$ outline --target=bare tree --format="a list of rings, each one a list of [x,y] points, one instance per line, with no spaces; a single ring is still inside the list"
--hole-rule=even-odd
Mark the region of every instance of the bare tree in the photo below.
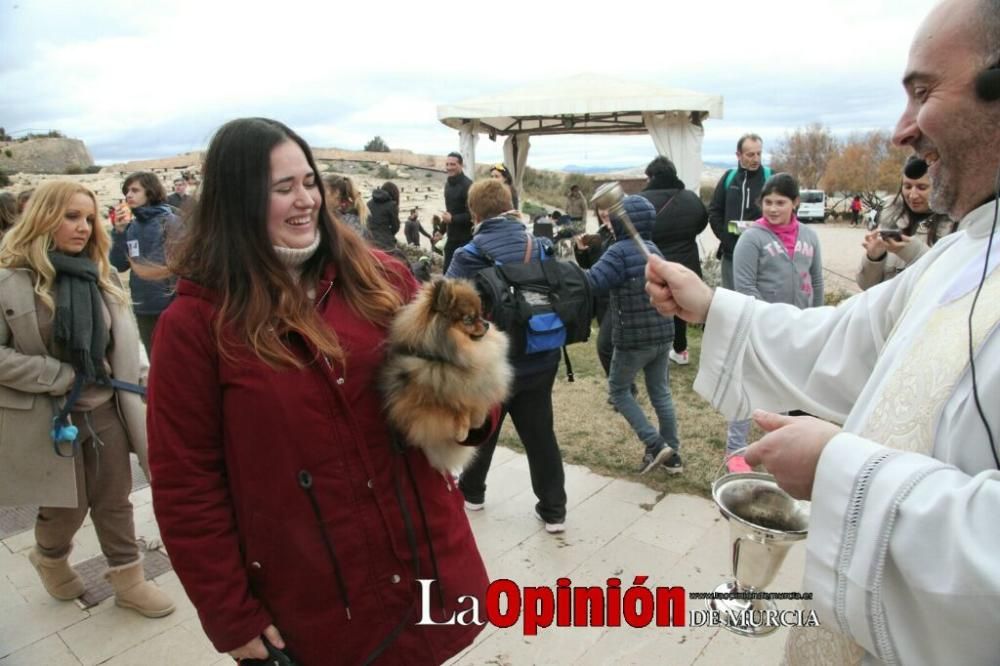
[[[849,194],[859,194],[867,207],[880,210],[884,204],[881,194],[897,191],[901,180],[901,173],[909,150],[892,145],[889,131],[877,130],[862,134],[854,134],[845,141],[836,155],[829,160],[822,182],[825,190],[833,192],[837,191]]]
[[[838,147],[837,141],[828,129],[819,123],[813,123],[804,128],[797,129],[791,134],[786,134],[784,139],[780,140],[772,154],[772,167],[776,172],[783,171],[791,173],[804,189],[814,189],[819,185],[827,169],[829,160],[837,153]]]

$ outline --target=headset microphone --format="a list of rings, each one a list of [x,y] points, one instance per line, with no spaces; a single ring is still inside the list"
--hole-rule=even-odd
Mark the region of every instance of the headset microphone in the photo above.
[[[996,65],[980,73],[975,80],[975,91],[980,100],[984,102],[992,102],[1000,100],[1000,61]]]

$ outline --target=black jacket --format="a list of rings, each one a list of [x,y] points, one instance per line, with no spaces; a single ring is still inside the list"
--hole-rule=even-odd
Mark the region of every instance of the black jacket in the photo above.
[[[659,189],[657,183],[653,182],[648,188],[639,193],[653,205],[657,212],[653,226],[651,239],[667,260],[680,263],[701,276],[701,265],[697,237],[705,228],[708,222],[708,213],[700,199],[695,193],[683,188],[673,189]]]
[[[384,250],[392,250],[396,248],[396,234],[399,230],[400,226],[398,205],[385,190],[378,188],[373,191],[372,198],[367,204],[370,214],[367,222],[371,237],[371,242],[377,247]]]
[[[456,176],[447,178],[444,192],[446,209],[452,216],[451,221],[447,226],[448,244],[452,245],[463,244],[472,239],[472,217],[468,207],[468,191],[473,182],[463,172]]]
[[[737,167],[737,171],[728,188],[724,187],[728,170],[718,183],[708,210],[708,219],[713,231],[721,242],[720,254],[731,259],[739,235],[728,232],[728,222],[734,220],[757,220],[762,214],[758,201],[765,181],[763,166],[750,173],[741,167]]]

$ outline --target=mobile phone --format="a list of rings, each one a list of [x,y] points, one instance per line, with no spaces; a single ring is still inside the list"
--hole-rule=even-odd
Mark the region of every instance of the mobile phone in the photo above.
[[[902,232],[899,230],[884,230],[886,229],[878,231],[880,235],[883,240],[887,240],[902,241]]]
[[[262,635],[260,636],[268,652],[268,657],[265,659],[246,659],[240,660],[240,664],[246,666],[252,666],[256,665],[267,666],[298,666],[298,664],[290,654],[286,651],[279,650],[270,643],[267,638]]]

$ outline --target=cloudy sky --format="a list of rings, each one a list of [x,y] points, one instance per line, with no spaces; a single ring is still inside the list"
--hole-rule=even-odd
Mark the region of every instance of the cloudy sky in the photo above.
[[[299,131],[313,146],[358,149],[377,133],[392,147],[439,154],[458,148],[457,133],[437,121],[436,106],[546,80],[588,72],[723,95],[725,119],[706,121],[705,161],[731,161],[736,137],[748,130],[760,133],[767,144],[810,122],[822,122],[839,135],[892,126],[905,101],[899,83],[912,35],[934,0],[708,0],[704,2],[581,2],[569,13],[565,3],[518,0],[491,3],[426,0],[416,2],[197,0],[0,0],[0,125],[10,132],[56,129],[85,141],[98,163],[162,156],[203,148],[214,130],[229,118],[251,115],[273,116]],[[649,137],[534,137],[528,164],[552,169],[569,165],[639,165],[655,152]],[[480,139],[476,161],[502,160],[501,143]]]

